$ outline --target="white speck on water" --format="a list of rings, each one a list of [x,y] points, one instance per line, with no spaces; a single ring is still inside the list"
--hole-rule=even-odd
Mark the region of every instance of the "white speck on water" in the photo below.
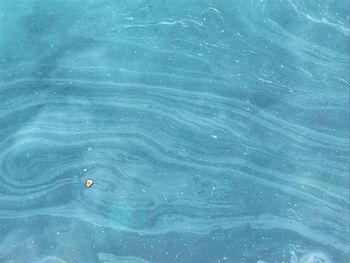
[[[60,232],[56,232],[56,235],[60,235]]]
[[[219,138],[215,135],[214,134],[210,135],[211,138],[215,139]]]
[[[92,151],[92,147],[88,147],[88,151]]]
[[[82,170],[85,172],[87,172],[87,169],[85,168]]]

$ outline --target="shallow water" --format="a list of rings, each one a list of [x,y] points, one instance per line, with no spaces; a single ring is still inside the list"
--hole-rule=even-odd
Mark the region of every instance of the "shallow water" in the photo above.
[[[349,8],[346,0],[194,1],[150,1],[74,0],[50,1],[0,0],[0,263],[15,263],[113,263],[158,263],[287,262],[292,263],[349,262]],[[85,182],[89,177],[95,181],[93,187],[85,188]]]

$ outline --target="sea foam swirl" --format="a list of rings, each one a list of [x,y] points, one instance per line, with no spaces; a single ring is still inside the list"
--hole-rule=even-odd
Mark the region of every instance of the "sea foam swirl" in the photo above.
[[[132,1],[125,3],[114,1],[4,1],[0,5],[0,78],[0,262],[11,262],[228,262],[346,262],[349,257],[349,54],[349,8],[345,1],[255,1]],[[89,189],[84,186],[87,178],[94,178],[94,186]]]

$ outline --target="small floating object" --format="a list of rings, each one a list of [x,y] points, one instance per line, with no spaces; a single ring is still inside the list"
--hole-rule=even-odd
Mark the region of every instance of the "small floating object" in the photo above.
[[[91,188],[93,186],[94,182],[92,179],[87,179],[86,182],[86,186],[87,188]]]

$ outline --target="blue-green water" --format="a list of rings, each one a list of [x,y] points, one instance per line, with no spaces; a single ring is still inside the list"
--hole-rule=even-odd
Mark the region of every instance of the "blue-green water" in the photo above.
[[[56,0],[0,0],[0,263],[173,263],[239,263],[347,263],[349,259],[349,8],[347,0],[236,0],[168,1]],[[95,181],[93,187],[85,188],[85,182],[89,177]]]

